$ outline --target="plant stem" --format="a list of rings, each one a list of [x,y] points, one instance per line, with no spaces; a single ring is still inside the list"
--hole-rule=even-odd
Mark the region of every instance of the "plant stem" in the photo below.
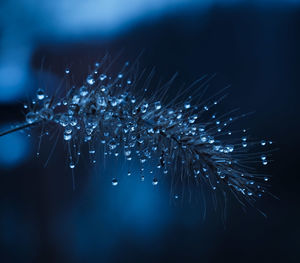
[[[38,122],[28,123],[21,124],[21,125],[10,129],[3,132],[0,132],[0,137],[1,137],[14,132],[25,129],[26,128],[36,125],[40,123],[40,121],[36,121]]]

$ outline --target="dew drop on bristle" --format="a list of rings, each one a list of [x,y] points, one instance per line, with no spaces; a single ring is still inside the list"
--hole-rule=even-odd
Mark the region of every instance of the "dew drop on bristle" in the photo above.
[[[92,75],[88,75],[87,80],[86,78],[86,82],[90,85],[92,85],[96,82],[95,81]]]
[[[35,122],[36,120],[37,122],[37,114],[32,112],[30,112],[26,114],[26,122],[29,124],[31,124]]]
[[[83,97],[88,95],[88,88],[86,86],[82,86],[80,89],[80,95]]]
[[[112,178],[112,184],[113,186],[117,186],[118,185],[118,181],[115,177],[113,180]]]
[[[161,105],[160,101],[158,101],[154,103],[155,108],[156,110],[160,110],[161,109]]]
[[[52,120],[54,115],[53,110],[51,109],[45,108],[43,109],[39,112],[39,114],[40,118],[44,120]]]
[[[69,130],[65,130],[64,135],[64,140],[67,141],[71,140],[72,138],[72,132]]]
[[[103,81],[108,77],[104,74],[101,74],[99,78],[102,82]]]
[[[69,120],[70,121],[68,116],[66,114],[62,114],[59,120],[60,125],[64,127],[65,127],[69,124]]]
[[[158,185],[158,181],[157,178],[154,178],[152,181],[152,185],[154,185],[154,186]]]
[[[45,98],[45,94],[43,89],[38,89],[36,95],[38,100],[43,100]]]
[[[186,102],[184,105],[185,110],[186,109],[190,109],[191,106],[189,102]]]
[[[262,155],[261,158],[261,160],[264,160],[262,161],[266,160],[266,155]]]

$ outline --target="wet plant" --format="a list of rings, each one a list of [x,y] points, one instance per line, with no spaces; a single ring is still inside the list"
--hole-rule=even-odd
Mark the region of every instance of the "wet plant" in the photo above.
[[[101,148],[102,158],[116,158],[120,161],[132,162],[132,160],[138,160],[140,167],[140,181],[144,180],[145,176],[151,176],[153,186],[158,185],[162,177],[170,177],[171,187],[171,195],[175,200],[189,195],[184,190],[192,186],[202,192],[205,187],[217,204],[216,193],[220,193],[223,199],[223,203],[226,203],[228,193],[232,193],[242,205],[252,204],[268,191],[269,176],[257,172],[253,163],[259,162],[263,166],[268,164],[270,155],[266,148],[272,141],[254,141],[250,139],[246,130],[232,130],[233,123],[248,114],[238,115],[235,110],[220,114],[216,114],[216,108],[226,96],[226,88],[207,98],[204,95],[208,84],[213,76],[204,76],[188,86],[181,87],[177,93],[170,96],[172,86],[176,79],[176,73],[170,80],[163,84],[153,82],[154,70],[149,73],[139,70],[137,61],[132,63],[126,62],[115,76],[109,73],[112,63],[108,63],[108,55],[101,60],[96,62],[81,85],[71,85],[66,89],[57,89],[54,95],[47,94],[43,89],[38,89],[35,97],[31,102],[23,105],[27,112],[25,122],[1,133],[0,136],[20,130],[29,129],[36,126],[41,127],[43,136],[48,127],[55,127],[63,136],[58,136],[51,155],[57,143],[67,143],[68,164],[72,172],[77,167],[81,156],[83,145],[87,144],[92,163],[96,162],[96,154]],[[118,178],[112,178],[112,186],[118,186]],[[73,74],[68,67],[65,71],[67,77]],[[264,148],[257,152],[258,147]],[[74,189],[77,182],[73,181]],[[130,170],[127,175],[132,175]]]

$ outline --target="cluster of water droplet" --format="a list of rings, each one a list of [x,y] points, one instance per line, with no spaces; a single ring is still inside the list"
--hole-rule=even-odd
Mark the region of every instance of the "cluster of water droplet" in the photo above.
[[[63,139],[70,145],[69,149],[70,169],[76,168],[81,152],[81,143],[89,144],[89,155],[95,156],[98,144],[102,145],[104,156],[123,157],[129,162],[134,158],[139,160],[141,168],[141,181],[144,180],[145,164],[149,163],[152,168],[149,172],[154,186],[158,185],[159,179],[157,171],[161,170],[161,175],[171,174],[173,182],[187,180],[198,184],[207,183],[211,190],[222,189],[226,186],[238,193],[249,198],[259,197],[267,190],[264,183],[268,181],[268,176],[248,172],[245,168],[246,162],[252,162],[254,158],[260,160],[264,166],[268,163],[267,154],[253,155],[248,155],[247,148],[255,143],[248,141],[246,130],[241,131],[240,141],[225,138],[225,136],[232,138],[231,123],[238,119],[224,115],[211,114],[209,120],[203,121],[202,115],[207,114],[220,102],[216,100],[201,106],[193,106],[191,97],[181,104],[175,103],[164,107],[163,98],[159,96],[165,92],[158,92],[147,97],[136,92],[139,88],[129,69],[129,63],[127,62],[120,73],[115,77],[108,75],[102,67],[101,63],[96,63],[94,68],[81,86],[72,86],[63,98],[48,97],[42,89],[37,90],[36,97],[29,106],[25,106],[29,110],[26,116],[27,124],[33,124],[44,122],[57,123],[63,130]],[[113,187],[118,185],[118,179],[114,178],[112,182]],[[273,142],[261,141],[260,145],[265,146]],[[68,75],[72,73],[69,68],[64,72]],[[92,160],[96,163],[96,156]],[[175,199],[179,198],[176,193]]]
[[[29,107],[26,103],[24,106],[25,109],[29,109],[29,111],[26,115],[26,122],[29,124],[33,124],[35,123],[43,120],[48,121],[52,120],[52,119],[54,115],[54,109],[51,104],[51,98],[50,100],[43,89],[38,89],[36,93],[36,98],[33,99],[30,106]]]

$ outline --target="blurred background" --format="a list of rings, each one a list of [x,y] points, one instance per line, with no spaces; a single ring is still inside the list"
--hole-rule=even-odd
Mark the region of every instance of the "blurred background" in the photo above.
[[[250,132],[255,138],[272,139],[279,150],[273,154],[273,161],[267,168],[267,173],[272,175],[272,192],[281,199],[265,198],[257,204],[269,217],[265,218],[256,211],[249,209],[245,214],[234,200],[228,209],[228,219],[224,226],[218,214],[209,207],[207,217],[203,222],[201,205],[196,203],[170,204],[170,188],[167,181],[153,188],[150,179],[142,184],[134,174],[130,177],[119,175],[127,170],[120,164],[112,161],[104,168],[101,163],[93,167],[83,162],[76,172],[78,183],[77,189],[73,193],[71,176],[66,164],[66,155],[63,144],[58,144],[55,154],[44,169],[53,142],[46,141],[42,144],[40,158],[36,156],[38,144],[38,132],[29,137],[20,132],[0,138],[0,262],[217,262],[300,262],[299,190],[300,176],[298,164],[300,141],[299,137],[300,55],[300,0],[89,0],[85,1],[73,0],[34,1],[30,0],[2,0],[0,4],[0,129],[24,119],[22,102],[26,102],[39,86],[53,91],[60,85],[67,67],[73,71],[75,80],[80,81],[88,71],[90,66],[107,52],[114,55],[122,51],[120,61],[134,60],[143,49],[144,53],[140,60],[142,67],[155,67],[158,75],[166,81],[175,72],[179,72],[178,82],[190,83],[204,74],[218,74],[212,84],[214,91],[231,84],[230,95],[222,105],[224,111],[239,107],[242,113],[256,110],[255,114],[240,122],[242,127],[250,127]],[[120,177],[119,187],[111,187],[111,177]]]

